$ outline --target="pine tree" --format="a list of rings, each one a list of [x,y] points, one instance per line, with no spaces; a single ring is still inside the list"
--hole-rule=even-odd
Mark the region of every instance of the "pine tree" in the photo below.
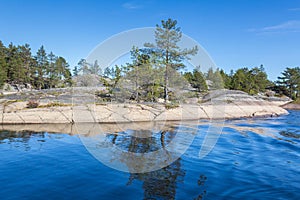
[[[157,62],[161,64],[164,68],[164,98],[166,103],[169,99],[168,91],[170,74],[174,73],[174,71],[178,70],[184,67],[183,60],[185,59],[189,59],[189,56],[196,54],[198,50],[197,46],[190,49],[181,50],[179,46],[178,47],[178,42],[180,42],[182,35],[181,31],[179,27],[177,27],[177,20],[168,19],[167,21],[162,20],[160,25],[156,25],[155,38],[155,44],[147,43],[144,46],[148,48],[149,52],[155,54],[158,60]]]
[[[248,70],[249,72],[248,68],[241,68],[243,69],[238,69],[235,73],[232,78],[232,82],[231,83],[232,89],[237,90],[247,91],[246,90],[247,86],[246,82],[247,76]]]
[[[150,56],[146,54],[145,54],[138,48],[134,46],[130,52],[131,54],[132,63],[128,63],[125,67],[126,74],[124,79],[128,79],[135,84],[133,89],[134,95],[130,98],[134,98],[136,101],[140,101],[140,96],[145,99],[148,94],[149,90],[152,90],[149,88],[151,84],[152,86],[153,76],[153,69],[150,63]]]
[[[104,70],[104,74],[103,72],[104,77],[108,78],[112,78],[112,69],[110,67],[106,67]]]
[[[207,91],[208,88],[203,74],[200,70],[199,66],[198,68],[194,69],[193,72],[186,72],[184,75],[184,76],[189,83],[190,83],[192,87],[197,89],[198,93],[199,92]]]
[[[208,91],[206,90],[208,89],[203,73],[198,69],[194,69],[193,74],[193,84],[192,86],[198,90],[198,92]]]
[[[231,86],[232,80],[231,81],[232,77],[230,75],[226,74],[224,70],[222,68],[220,71],[220,74],[222,78],[222,80],[224,84],[224,88],[226,89],[230,89],[233,87]]]
[[[0,43],[0,89],[3,86],[7,79],[7,72],[6,55],[6,48],[3,44],[1,40]]]
[[[46,88],[44,87],[46,86],[45,83],[44,78],[48,71],[48,59],[47,54],[44,48],[44,46],[41,46],[38,50],[36,55],[35,58],[37,63],[36,70],[36,85],[38,89]]]
[[[287,67],[282,74],[282,76],[278,78],[277,84],[279,84],[279,86],[283,86],[288,92],[288,96],[294,99],[298,98],[300,95],[300,67],[291,68]]]
[[[19,55],[21,59],[22,65],[22,69],[23,67],[24,73],[21,75],[25,77],[21,79],[24,81],[23,84],[29,84],[33,85],[34,83],[34,79],[35,69],[36,63],[33,57],[32,58],[31,49],[29,45],[30,44],[24,44],[26,45],[19,46]]]
[[[7,67],[8,71],[7,74],[9,83],[20,84],[24,82],[25,74],[25,70],[22,64],[22,61],[19,52],[19,47],[17,47],[11,43],[10,43],[7,50],[7,58],[6,60],[8,68]]]
[[[251,84],[249,93],[251,94],[255,94],[259,92],[265,92],[266,89],[269,83],[270,83],[268,79],[267,80],[267,75],[264,69],[263,65],[259,66],[261,67],[255,67],[249,71],[251,77],[251,81],[252,80],[250,84]]]
[[[208,70],[208,72],[206,74],[206,79],[210,81],[210,86],[209,84],[210,89],[216,90],[217,89],[223,89],[224,87],[224,83],[221,75],[219,70],[218,68],[215,72],[211,66]]]
[[[73,70],[73,77],[74,77],[78,76],[79,70],[78,72],[78,67],[76,65]]]
[[[56,83],[58,78],[57,75],[58,74],[55,66],[56,59],[57,59],[53,52],[51,51],[48,55],[48,59],[49,63],[48,68],[46,74],[47,72],[47,76],[49,79],[49,84],[50,88],[55,87],[55,83]]]
[[[88,64],[85,59],[81,59],[78,63],[78,72],[84,75],[85,74],[90,74],[90,72]]]
[[[100,66],[99,65],[97,60],[95,60],[93,64],[90,64],[90,66],[89,70],[90,74],[93,74],[98,76],[102,75],[102,70]]]
[[[56,76],[55,81],[56,79],[55,86],[61,87],[70,86],[72,85],[71,76],[72,78],[71,73],[69,69],[69,65],[66,60],[62,57],[58,57],[56,60],[55,65],[55,70]]]

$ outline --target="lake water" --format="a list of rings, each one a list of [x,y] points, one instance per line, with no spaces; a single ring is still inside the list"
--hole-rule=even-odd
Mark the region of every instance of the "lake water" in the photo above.
[[[88,151],[81,136],[62,133],[0,131],[0,199],[300,199],[300,111],[290,111],[290,115],[275,118],[234,120],[226,121],[223,130],[214,147],[208,155],[200,159],[198,155],[200,147],[203,142],[209,124],[200,121],[197,127],[197,134],[192,143],[182,156],[169,165],[161,169],[145,173],[131,173],[119,171],[101,163]],[[143,153],[161,148],[165,148],[164,143],[168,143],[174,136],[171,130],[155,133],[149,138],[138,138],[126,133],[118,134],[105,134],[106,142],[115,144],[124,150]],[[165,141],[162,140],[162,133],[164,133]],[[174,128],[180,131],[180,127]]]

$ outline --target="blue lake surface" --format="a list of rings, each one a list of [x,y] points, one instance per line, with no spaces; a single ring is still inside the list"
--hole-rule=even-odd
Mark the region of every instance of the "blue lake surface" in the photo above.
[[[300,111],[290,111],[289,115],[276,118],[230,120],[225,122],[223,132],[211,152],[205,157],[200,159],[198,156],[200,148],[210,123],[200,122],[197,126],[197,135],[185,153],[170,165],[155,171],[144,173],[131,173],[115,170],[101,163],[90,154],[79,136],[62,133],[32,132],[27,131],[17,132],[2,130],[0,134],[0,199],[300,199]],[[113,134],[106,134],[107,141],[119,145],[122,149],[142,153],[165,147],[162,145],[172,139],[172,132],[160,132],[148,138],[142,138],[138,139],[124,133],[119,135]],[[167,134],[166,138],[163,142],[161,133]]]

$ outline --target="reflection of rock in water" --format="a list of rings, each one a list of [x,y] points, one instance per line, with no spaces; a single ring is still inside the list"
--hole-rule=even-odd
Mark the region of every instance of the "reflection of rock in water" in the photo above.
[[[181,168],[181,164],[180,159],[178,159],[170,165],[166,167],[159,170],[147,173],[134,174],[130,174],[128,185],[132,183],[135,179],[139,180],[143,182],[144,198],[145,199],[175,199],[176,193],[176,187],[178,183],[183,182],[183,179],[185,175],[185,171]]]
[[[42,143],[45,141],[45,133],[43,132],[22,131],[19,132],[11,131],[0,131],[0,144],[3,143],[9,144],[16,148],[24,148],[25,151],[27,151],[31,150],[33,144],[30,143],[30,140],[34,138],[35,140],[36,141],[41,144]]]
[[[286,137],[291,138],[299,139],[300,137],[300,130],[292,129],[287,129],[289,130],[281,131],[280,130],[279,134]]]

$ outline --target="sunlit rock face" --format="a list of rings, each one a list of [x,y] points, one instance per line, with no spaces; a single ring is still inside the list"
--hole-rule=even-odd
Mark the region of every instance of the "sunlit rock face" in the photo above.
[[[94,96],[88,91],[81,91],[81,93],[76,93],[76,98],[72,98],[72,91],[68,91],[58,94],[54,102],[52,98],[52,94],[47,95],[47,92],[40,98],[40,105],[36,108],[28,108],[28,101],[14,100],[2,100],[0,106],[0,123],[5,124],[45,124],[54,123],[58,124],[71,123],[110,123],[133,122],[171,121],[207,119],[228,119],[250,117],[277,116],[289,113],[279,106],[280,104],[265,100],[257,96],[252,96],[240,91],[218,90],[210,92],[199,101],[192,103],[188,101],[169,108],[162,103],[143,103],[129,102],[119,103],[113,102],[99,103],[95,103]],[[55,102],[54,106],[50,104]]]

